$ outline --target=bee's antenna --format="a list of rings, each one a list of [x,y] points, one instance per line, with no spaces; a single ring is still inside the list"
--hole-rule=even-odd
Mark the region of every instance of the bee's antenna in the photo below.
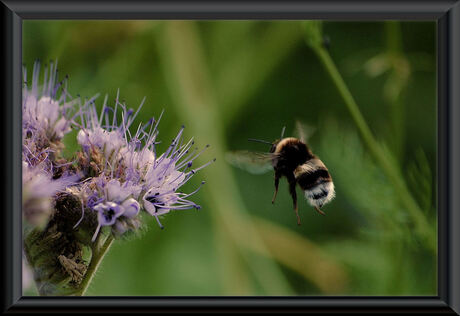
[[[283,139],[286,127],[287,126],[283,126],[281,134],[281,138],[279,139]]]
[[[250,141],[262,143],[272,145],[274,145],[270,142],[266,141],[257,139],[249,138],[248,141]]]

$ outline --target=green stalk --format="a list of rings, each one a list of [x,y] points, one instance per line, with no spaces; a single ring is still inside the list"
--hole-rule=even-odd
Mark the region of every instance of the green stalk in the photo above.
[[[384,27],[386,46],[386,58],[390,64],[390,72],[384,86],[384,97],[389,105],[390,109],[392,131],[388,140],[389,144],[392,148],[394,155],[399,161],[403,158],[405,138],[405,126],[404,122],[405,112],[405,105],[402,98],[402,93],[406,87],[410,72],[401,71],[401,62],[405,62],[404,65],[409,65],[403,53],[403,47],[401,26],[399,21],[384,21]],[[389,294],[404,294],[406,290],[405,285],[406,283],[404,278],[406,275],[404,270],[407,263],[404,259],[405,251],[404,253],[405,244],[395,240],[391,240],[387,246],[388,255],[392,257],[392,271],[391,276],[387,285],[387,290]]]
[[[80,290],[74,294],[77,296],[83,296],[85,293],[94,276],[95,273],[99,267],[104,257],[108,251],[114,240],[113,236],[109,235],[105,240],[103,244],[100,248],[97,248],[100,242],[99,239],[102,234],[97,237],[95,244],[97,246],[93,248],[93,255],[89,266],[85,275],[85,277],[80,285]]]
[[[403,206],[407,209],[414,222],[416,230],[420,235],[428,248],[436,253],[437,244],[436,232],[429,224],[423,213],[409,191],[401,173],[394,163],[391,154],[387,151],[377,142],[365,120],[356,102],[338,70],[329,53],[321,44],[321,29],[319,25],[307,28],[313,38],[306,38],[307,42],[313,49],[322,63],[337,89],[353,119],[365,144],[390,181],[393,185]]]
[[[402,37],[400,23],[399,21],[385,21],[384,24],[386,39],[386,44],[388,52],[393,53],[399,54],[402,50]]]
[[[402,99],[402,95],[408,81],[410,74],[410,68],[409,63],[403,53],[402,36],[400,21],[385,21],[384,27],[386,38],[386,52],[384,55],[390,67],[390,71],[389,76],[384,85],[384,96],[390,107],[390,111],[392,120],[391,124],[393,129],[392,136],[389,141],[392,146],[394,154],[397,158],[402,158],[405,139],[405,127],[404,123],[405,113],[405,105]]]

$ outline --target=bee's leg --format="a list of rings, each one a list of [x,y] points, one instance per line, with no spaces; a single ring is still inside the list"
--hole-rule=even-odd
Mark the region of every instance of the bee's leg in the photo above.
[[[278,190],[280,175],[279,173],[275,171],[275,189],[274,194],[272,200],[272,204],[274,204],[278,191]]]
[[[298,213],[297,194],[296,193],[296,181],[294,175],[290,175],[292,176],[288,177],[289,189],[291,195],[293,200],[294,209],[297,219],[297,224],[301,226],[301,222],[300,217]]]
[[[322,215],[326,215],[325,214],[319,207],[315,206],[316,211]]]

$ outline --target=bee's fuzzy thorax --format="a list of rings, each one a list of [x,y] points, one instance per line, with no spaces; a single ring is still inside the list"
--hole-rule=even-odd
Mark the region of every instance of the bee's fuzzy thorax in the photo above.
[[[293,137],[288,137],[282,139],[276,144],[275,153],[279,153],[288,146],[297,145],[297,144],[301,144],[306,145],[298,139]]]
[[[274,158],[272,162],[274,168],[279,171],[282,175],[287,176],[291,175],[298,166],[303,164],[307,161],[313,158],[314,156],[306,144],[300,140],[292,137],[282,139],[278,142],[274,144],[273,149]]]

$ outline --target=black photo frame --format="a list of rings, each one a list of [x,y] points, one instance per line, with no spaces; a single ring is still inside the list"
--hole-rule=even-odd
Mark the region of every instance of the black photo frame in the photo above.
[[[2,166],[3,198],[2,223],[4,268],[2,272],[3,298],[2,311],[6,313],[29,312],[171,312],[235,312],[239,311],[260,312],[298,312],[343,313],[362,312],[387,313],[391,312],[435,314],[439,313],[460,314],[460,193],[460,68],[460,0],[385,0],[361,1],[357,0],[289,1],[174,1],[114,1],[94,0],[66,1],[44,0],[38,1],[16,0],[1,0],[3,53],[1,74],[3,78],[2,113],[3,162]],[[418,297],[155,297],[65,297],[60,298],[22,297],[21,280],[21,169],[20,164],[21,120],[22,19],[291,19],[378,20],[429,20],[437,22],[438,110],[437,184],[438,196],[438,296]]]

